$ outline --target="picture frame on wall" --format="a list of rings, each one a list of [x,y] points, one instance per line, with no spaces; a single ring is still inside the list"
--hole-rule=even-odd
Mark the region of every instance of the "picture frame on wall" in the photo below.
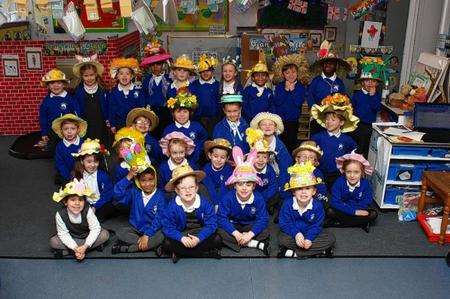
[[[7,77],[19,77],[19,58],[17,57],[11,56],[7,55],[9,56],[4,56],[2,57],[3,65],[4,76]]]
[[[26,50],[26,66],[28,70],[42,70],[42,52],[38,50]]]
[[[330,42],[332,42],[336,41],[337,31],[337,27],[325,27],[324,32],[324,39]]]
[[[320,33],[310,33],[309,38],[312,42],[313,47],[320,47],[322,40],[322,34]]]

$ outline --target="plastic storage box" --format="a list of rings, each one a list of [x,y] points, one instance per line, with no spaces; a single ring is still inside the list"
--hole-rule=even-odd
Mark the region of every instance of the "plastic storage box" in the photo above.
[[[450,171],[450,163],[440,163],[435,162],[431,163],[428,163],[426,171]]]
[[[421,181],[422,179],[423,172],[426,170],[428,165],[424,163],[417,163],[419,164],[415,164],[413,169],[412,176],[412,181]]]
[[[430,153],[430,149],[429,148],[415,147],[393,147],[392,152],[393,155],[407,155],[422,156],[426,156]]]
[[[450,150],[446,149],[431,149],[430,154],[432,157],[443,158],[450,158]]]
[[[385,192],[384,203],[387,204],[391,204],[396,205],[394,204],[399,204],[400,200],[402,200],[405,192],[419,192],[421,191],[417,188],[403,187],[387,187]]]
[[[414,164],[408,164],[392,163],[389,167],[387,179],[389,180],[398,181],[412,181],[413,171],[414,168]]]

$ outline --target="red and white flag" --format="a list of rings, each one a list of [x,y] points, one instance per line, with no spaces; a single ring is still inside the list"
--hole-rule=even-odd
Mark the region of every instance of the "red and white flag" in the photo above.
[[[287,8],[291,10],[295,11],[299,13],[305,14],[307,13],[308,3],[309,2],[298,0],[290,0]]]
[[[339,7],[333,5],[329,5],[328,7],[328,11],[327,18],[330,20],[335,20],[333,21],[339,20],[340,16],[340,11]]]

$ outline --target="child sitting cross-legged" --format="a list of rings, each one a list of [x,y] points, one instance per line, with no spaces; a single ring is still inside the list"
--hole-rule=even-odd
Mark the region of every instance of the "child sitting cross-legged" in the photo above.
[[[218,217],[219,228],[218,232],[221,237],[225,245],[234,251],[239,252],[242,247],[247,247],[259,249],[268,257],[270,250],[268,223],[269,218],[264,198],[259,193],[254,192],[256,184],[261,185],[261,181],[256,172],[253,165],[257,154],[255,150],[251,151],[248,155],[245,161],[242,151],[239,147],[233,147],[233,157],[237,166],[226,182],[227,185],[234,186],[235,190],[229,191],[219,204]]]
[[[292,193],[292,197],[284,201],[283,205],[280,212],[279,223],[281,232],[279,237],[280,249],[277,257],[293,257],[304,258],[317,255],[324,255],[330,257],[333,255],[332,248],[335,242],[335,238],[333,234],[322,229],[322,226],[325,218],[325,214],[322,202],[313,198],[316,191],[315,187],[320,181],[313,175],[314,167],[310,162],[303,164],[297,164],[289,168],[288,171],[291,177],[285,188],[286,191],[290,190]]]

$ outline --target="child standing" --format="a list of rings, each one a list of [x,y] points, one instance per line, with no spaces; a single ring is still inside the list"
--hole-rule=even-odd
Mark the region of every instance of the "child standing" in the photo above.
[[[222,79],[220,83],[219,92],[221,96],[228,94],[234,95],[235,94],[242,94],[243,88],[241,84],[238,79],[238,72],[240,71],[241,67],[238,62],[239,56],[234,59],[228,56],[223,59],[222,68]]]
[[[306,97],[306,87],[309,82],[309,66],[305,56],[298,54],[291,54],[278,58],[274,64],[275,79],[283,80],[275,86],[273,101],[273,111],[283,119],[285,129],[283,133],[280,137],[290,152],[296,147],[299,123],[299,119],[302,107]]]
[[[204,166],[203,171],[205,172],[206,176],[203,182],[215,207],[216,212],[219,204],[223,196],[229,191],[225,184],[226,179],[232,174],[233,170],[231,166],[228,162],[232,147],[228,140],[219,138],[211,141],[206,141],[205,143],[204,150],[207,157],[210,161]]]
[[[263,251],[266,256],[269,256],[270,250],[268,223],[269,219],[264,198],[258,193],[254,191],[256,184],[262,185],[253,166],[254,160],[256,157],[256,151],[251,151],[244,162],[244,156],[241,149],[237,147],[233,147],[233,156],[236,166],[232,175],[226,180],[226,185],[234,186],[235,190],[229,191],[219,204],[218,217],[219,228],[218,232],[222,239],[224,245],[237,252],[243,247],[255,248]]]
[[[269,72],[268,68],[266,64],[264,53],[261,50],[258,63],[254,65],[250,72],[250,85],[246,86],[243,92],[243,108],[242,110],[243,116],[248,122],[254,118],[258,113],[263,112],[270,111],[271,108],[273,95],[270,87]]]
[[[112,248],[112,254],[124,252],[134,252],[152,250],[156,250],[157,254],[161,256],[161,250],[158,249],[163,241],[164,237],[161,231],[162,225],[160,221],[166,205],[164,194],[157,187],[157,176],[156,171],[151,165],[143,171],[138,173],[137,167],[132,167],[126,177],[117,183],[114,188],[114,193],[120,204],[130,206],[129,225],[119,230],[117,235],[119,240]]]
[[[168,160],[162,162],[159,169],[160,175],[159,183],[158,187],[163,188],[169,181],[171,179],[173,170],[179,166],[186,164],[190,164],[188,161],[187,157],[192,155],[196,146],[193,141],[193,140],[186,136],[180,132],[173,132],[168,134],[160,140],[160,145],[162,149],[163,154],[168,157]]]
[[[102,229],[98,220],[89,204],[86,204],[86,197],[92,196],[93,192],[87,187],[83,180],[74,179],[73,181],[67,184],[57,192],[52,195],[55,202],[61,202],[65,205],[55,213],[57,235],[50,238],[50,246],[53,250],[56,258],[68,255],[72,252],[78,261],[82,261],[85,257],[87,251],[100,247],[101,250],[103,245],[109,238],[108,230]]]
[[[316,191],[315,187],[320,181],[313,176],[314,166],[308,162],[307,163],[294,165],[288,169],[291,178],[285,187],[285,191],[292,191],[292,197],[284,202],[280,212],[279,221],[281,231],[279,236],[280,250],[277,257],[295,257],[304,258],[317,255],[324,255],[332,258],[333,252],[332,248],[335,242],[335,238],[333,234],[322,229],[322,227],[325,216],[324,210],[321,202],[313,198]]]
[[[55,183],[62,186],[69,182],[72,177],[71,173],[75,164],[75,160],[72,154],[78,152],[83,142],[82,138],[86,133],[87,129],[87,125],[85,121],[73,114],[66,114],[52,121],[52,128],[58,137],[62,139],[56,146],[55,153],[55,160],[56,172]]]
[[[183,55],[179,56],[171,66],[173,72],[174,78],[172,83],[169,87],[167,94],[167,98],[174,98],[179,92],[179,88],[183,88],[186,94],[190,89],[190,76],[195,74],[196,69],[194,63],[187,55],[183,54]]]
[[[74,169],[74,177],[79,180],[83,179],[88,188],[93,191],[93,196],[87,199],[100,222],[101,222],[115,215],[116,210],[113,201],[113,184],[107,172],[99,168],[100,163],[105,156],[109,154],[103,145],[101,145],[98,139],[92,140],[88,138],[84,141],[78,152],[71,155],[76,158]]]
[[[205,127],[208,133],[211,134],[214,125],[219,121],[220,115],[219,92],[219,82],[214,77],[214,71],[218,63],[217,59],[211,56],[209,57],[205,54],[200,56],[197,66],[197,70],[200,76],[200,77],[189,86],[192,91],[192,93],[197,96],[198,106],[194,114],[194,119],[200,120],[201,124]]]
[[[355,130],[359,120],[352,112],[352,108],[348,96],[337,93],[324,98],[320,106],[316,104],[312,107],[311,112],[312,117],[316,119],[317,123],[326,128],[326,130],[315,134],[311,138],[323,151],[323,155],[320,161],[320,169],[323,173],[325,177],[325,181],[329,189],[340,175],[339,171],[336,166],[335,159],[356,149],[356,144],[352,138],[344,133],[350,132]]]
[[[190,120],[197,106],[197,99],[195,95],[190,94],[186,88],[178,89],[178,93],[174,98],[170,98],[167,102],[167,106],[172,112],[174,122],[168,125],[163,132],[163,136],[176,131],[182,133],[192,139],[196,147],[193,154],[190,158],[190,162],[195,164],[199,161],[204,143],[208,138],[208,134],[203,126],[199,122]]]
[[[174,200],[169,202],[163,217],[163,232],[166,238],[163,243],[164,252],[172,253],[172,260],[175,264],[181,256],[196,257],[211,257],[220,258],[219,248],[221,243],[220,238],[216,233],[217,225],[217,219],[212,204],[206,199],[198,194],[198,183],[205,177],[205,173],[201,171],[194,171],[189,165],[185,164],[174,169],[171,180],[166,184],[165,189],[168,193],[175,191],[177,195]]]
[[[109,146],[110,145],[109,130],[109,120],[108,94],[103,85],[102,75],[104,71],[104,66],[97,61],[97,53],[89,57],[84,57],[76,55],[77,62],[73,67],[74,76],[82,80],[75,91],[74,99],[76,100],[79,107],[81,117],[86,120],[88,127],[86,135],[87,138],[100,140]]]
[[[64,90],[68,81],[64,73],[57,69],[53,69],[48,72],[45,75],[41,80],[41,86],[46,87],[49,92],[40,105],[39,110],[39,118],[41,133],[41,141],[35,146],[42,147],[48,147],[52,152],[59,139],[51,132],[52,123],[55,119],[65,114],[79,114],[79,108],[76,101]]]
[[[331,197],[330,206],[327,210],[327,217],[332,220],[332,225],[344,227],[354,226],[359,227],[369,233],[370,224],[374,222],[378,215],[375,209],[370,208],[373,201],[373,193],[369,181],[362,175],[372,175],[373,169],[368,162],[363,156],[352,152],[336,159],[337,167],[344,175],[338,178],[335,182],[331,190]]]
[[[126,121],[126,127],[132,127],[138,131],[144,136],[145,140],[145,148],[148,155],[153,165],[159,165],[163,159],[162,151],[157,140],[151,133],[157,128],[159,123],[159,119],[157,115],[151,110],[147,108],[134,108],[128,113]]]
[[[222,95],[221,100],[222,108],[225,116],[220,122],[215,125],[213,132],[213,138],[223,138],[229,141],[232,146],[237,146],[241,148],[246,153],[249,149],[248,145],[246,141],[245,131],[248,127],[248,124],[241,114],[242,108],[242,95]]]
[[[112,89],[109,96],[109,115],[112,134],[126,125],[126,116],[133,108],[144,107],[145,103],[144,95],[140,87],[136,86],[132,81],[139,72],[139,66],[138,61],[134,58],[116,58],[111,62],[110,71],[111,78],[118,80],[117,86]]]
[[[142,60],[141,65],[144,68],[149,67],[150,71],[144,78],[143,83],[143,88],[146,99],[146,104],[150,105],[151,109],[159,116],[160,124],[159,130],[157,129],[156,136],[160,137],[163,128],[164,128],[170,123],[171,119],[170,111],[167,109],[166,105],[167,93],[172,80],[167,72],[168,64],[172,56],[164,50],[158,40],[155,39],[148,43],[144,49],[146,57]]]
[[[363,154],[367,158],[369,149],[369,145],[372,132],[372,125],[376,120],[377,115],[381,109],[381,93],[377,89],[378,84],[384,82],[385,73],[385,63],[381,58],[373,57],[364,57],[360,60],[361,72],[359,81],[361,82],[362,88],[354,92],[351,102],[354,109],[354,113],[360,120],[358,127],[354,132],[353,137],[357,143],[359,152]]]

